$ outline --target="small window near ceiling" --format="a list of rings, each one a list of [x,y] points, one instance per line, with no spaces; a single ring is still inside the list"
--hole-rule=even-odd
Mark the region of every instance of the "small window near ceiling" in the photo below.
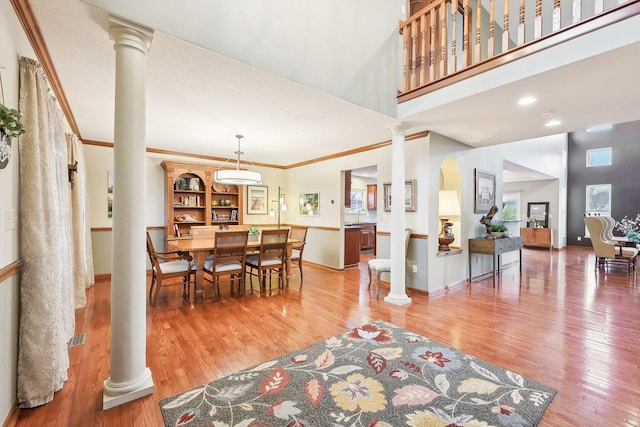
[[[586,155],[586,167],[593,167],[608,166],[612,164],[612,150],[610,146],[605,148],[587,150]]]

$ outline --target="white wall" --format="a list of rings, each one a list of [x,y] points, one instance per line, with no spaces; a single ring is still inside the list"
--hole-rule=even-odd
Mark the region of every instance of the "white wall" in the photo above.
[[[567,203],[566,197],[567,189],[567,170],[566,157],[568,141],[567,133],[520,141],[501,146],[503,158],[510,162],[547,175],[549,179],[505,184],[506,192],[522,191],[521,206],[522,217],[526,216],[528,202],[549,202],[549,222],[550,228],[554,229],[554,247],[561,248],[566,246],[567,225],[566,227]]]
[[[16,398],[19,310],[19,275],[15,275],[0,283],[0,420],[5,420]],[[17,109],[19,96],[19,56],[36,58],[8,0],[1,0],[0,5],[0,66],[5,106]],[[7,230],[7,217],[14,213],[19,219],[19,154],[18,141],[15,137],[12,142],[12,157],[6,168],[0,170],[0,184],[2,188],[0,192],[0,269],[5,268],[19,259],[21,254],[18,228]]]
[[[460,236],[456,236],[454,245],[463,247],[462,254],[443,257],[437,257],[437,238],[430,238],[428,248],[429,260],[428,291],[435,292],[446,289],[450,286],[463,283],[469,275],[468,238],[484,236],[484,226],[479,222],[483,214],[474,214],[474,168],[496,173],[496,197],[498,207],[504,191],[502,179],[504,159],[556,178],[548,181],[537,181],[529,186],[521,188],[530,190],[528,197],[540,199],[527,201],[550,201],[551,225],[556,229],[559,236],[566,235],[566,202],[563,198],[562,187],[566,188],[566,167],[563,160],[563,150],[566,151],[566,135],[562,135],[474,149],[432,132],[429,137],[430,145],[430,176],[433,183],[428,190],[430,199],[437,200],[440,167],[444,158],[450,156],[456,159],[460,167],[462,180]],[[490,271],[492,262],[489,256],[475,254],[471,257],[472,275],[476,276]],[[438,236],[440,225],[436,209],[437,203],[433,203],[430,209],[429,236]],[[517,251],[501,256],[504,264],[517,260]],[[501,219],[501,209],[496,214],[495,219]],[[513,187],[509,186],[507,191],[513,191]],[[557,244],[564,246],[561,239]]]

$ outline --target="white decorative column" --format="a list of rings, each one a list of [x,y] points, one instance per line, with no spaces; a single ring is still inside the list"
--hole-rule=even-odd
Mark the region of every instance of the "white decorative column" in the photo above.
[[[146,365],[146,229],[145,200],[139,196],[146,187],[146,156],[145,152],[146,116],[146,55],[152,39],[153,31],[112,16],[110,20],[110,36],[114,43],[116,72],[115,81],[114,162],[114,183],[112,256],[111,321],[111,344],[110,377],[104,382],[103,406],[105,410],[153,393],[154,387],[151,371]]]
[[[383,299],[387,302],[399,305],[404,305],[411,302],[411,298],[406,294],[405,273],[405,260],[406,256],[405,251],[405,215],[404,200],[405,196],[404,192],[405,188],[405,137],[406,127],[402,124],[391,127],[392,135],[392,163],[391,204],[391,235],[390,240],[391,252],[390,293]]]

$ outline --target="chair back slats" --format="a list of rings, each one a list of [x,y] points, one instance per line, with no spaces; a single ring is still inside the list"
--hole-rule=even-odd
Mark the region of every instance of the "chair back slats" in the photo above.
[[[246,255],[248,236],[248,230],[234,230],[232,231],[218,231],[215,236],[214,260],[216,264],[231,262],[240,262],[244,266]]]
[[[209,239],[214,238],[217,231],[219,231],[219,227],[215,226],[191,226],[191,234],[193,239]]]
[[[282,262],[284,262],[286,254],[286,246],[288,239],[289,229],[275,229],[273,230],[262,230],[261,234],[260,257],[261,259],[272,258],[281,258]]]

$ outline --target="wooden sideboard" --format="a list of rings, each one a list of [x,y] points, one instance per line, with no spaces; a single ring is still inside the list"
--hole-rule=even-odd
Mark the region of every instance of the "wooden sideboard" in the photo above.
[[[519,251],[519,256],[520,272],[522,269],[522,237],[515,237],[491,239],[483,238],[475,238],[469,239],[469,282],[472,282],[472,254],[475,253],[492,255],[493,261],[493,267],[492,271],[493,281],[493,287],[495,287],[495,280],[496,274],[500,269],[500,256],[501,254],[517,250]]]
[[[552,252],[553,248],[553,230],[549,228],[520,228],[520,234],[524,246],[531,246],[548,247]]]

